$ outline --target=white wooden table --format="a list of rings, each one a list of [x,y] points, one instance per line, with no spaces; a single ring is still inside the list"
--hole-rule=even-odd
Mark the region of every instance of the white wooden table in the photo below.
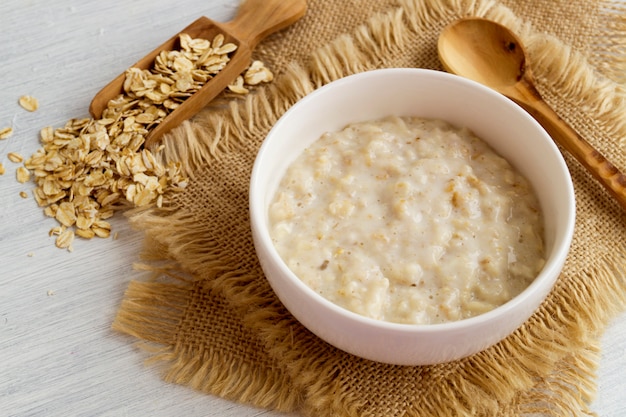
[[[0,177],[0,416],[276,416],[280,414],[236,404],[161,381],[157,369],[143,366],[144,354],[133,346],[133,339],[109,329],[132,273],[131,265],[135,261],[142,241],[140,233],[131,230],[121,215],[112,220],[119,239],[76,241],[73,254],[57,249],[47,232],[56,222],[45,217],[30,194],[31,184],[19,184],[14,177],[17,166],[8,160],[7,152],[18,152],[28,157],[39,147],[38,132],[44,126],[60,126],[72,117],[86,117],[88,105],[95,92],[148,51],[201,15],[224,21],[233,17],[238,0],[134,0],[82,0],[3,0],[0,5],[0,127],[12,126],[15,132],[11,139],[0,141],[0,162],[6,166],[6,174]],[[623,314],[611,326],[603,339],[604,355],[599,373],[599,395],[592,407],[602,416],[626,416],[626,318]],[[18,98],[29,93],[40,101],[40,110],[31,114],[18,106]],[[20,198],[19,191],[28,191],[28,199]]]

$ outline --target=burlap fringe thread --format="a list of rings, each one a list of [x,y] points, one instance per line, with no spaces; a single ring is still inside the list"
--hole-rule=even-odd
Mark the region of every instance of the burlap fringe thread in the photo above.
[[[266,132],[291,105],[320,86],[343,76],[375,68],[379,57],[390,48],[401,48],[408,32],[428,30],[457,16],[474,15],[495,19],[517,31],[533,53],[535,73],[551,72],[559,82],[554,87],[564,97],[585,106],[609,137],[626,138],[626,95],[622,87],[599,75],[584,57],[548,36],[537,34],[505,8],[492,1],[401,0],[401,6],[374,17],[351,36],[343,36],[312,54],[309,68],[293,65],[272,84],[241,101],[230,102],[227,109],[212,109],[166,137],[164,159],[184,162],[192,181],[194,172],[227,154],[241,149],[246,138]],[[555,309],[541,308],[529,322],[507,339],[491,349],[488,356],[475,355],[470,366],[456,368],[453,375],[440,372],[446,383],[427,388],[419,403],[407,403],[402,415],[439,416],[443,415],[474,416],[542,415],[551,416],[591,414],[587,407],[595,392],[594,376],[599,356],[598,338],[607,322],[623,311],[626,300],[626,245],[617,243],[611,258],[598,259],[594,270],[580,271],[574,288],[557,288],[565,297]],[[377,401],[354,393],[332,394],[341,390],[334,371],[329,369],[327,374],[301,375],[297,386],[285,392],[275,389],[290,383],[290,376],[273,370],[250,377],[252,366],[215,367],[208,364],[230,363],[227,357],[210,357],[209,349],[200,352],[176,343],[176,329],[190,301],[190,291],[196,283],[194,276],[213,269],[215,277],[226,270],[220,253],[211,253],[211,245],[195,230],[194,217],[177,208],[174,195],[172,209],[147,209],[128,212],[129,220],[138,228],[147,231],[146,263],[136,266],[153,274],[153,280],[131,282],[112,328],[160,346],[151,348],[151,363],[161,363],[165,368],[165,379],[227,398],[281,411],[298,411],[308,415],[379,415],[385,404],[368,408],[367,401]],[[245,272],[217,277],[214,287],[230,288],[228,295],[246,322],[264,331],[265,349],[296,370],[305,370],[318,359],[308,341],[294,341],[298,349],[273,351],[272,339],[290,334],[292,322],[285,319],[280,306],[267,304],[273,297],[267,286],[255,282],[255,276]],[[591,58],[612,63],[602,67],[605,76],[621,82],[625,79],[623,71],[626,45],[606,47],[607,42],[598,39],[598,52]],[[605,6],[610,24],[607,34],[626,29],[626,5],[608,1]],[[392,376],[402,372],[401,367],[383,367]],[[245,305],[263,305],[264,309],[246,310]]]

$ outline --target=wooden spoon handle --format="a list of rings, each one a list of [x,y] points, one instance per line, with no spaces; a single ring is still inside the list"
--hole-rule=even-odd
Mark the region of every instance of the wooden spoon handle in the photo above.
[[[306,13],[307,5],[306,0],[246,0],[239,8],[236,16],[230,21],[224,24],[228,31],[247,44],[252,49],[263,39],[269,35],[291,25],[301,18]]]
[[[568,124],[544,101],[536,90],[528,84],[520,83],[519,88],[525,89],[524,100],[512,98],[534,117],[552,137],[555,141],[567,151],[596,178],[626,211],[626,176],[587,141],[583,138]]]

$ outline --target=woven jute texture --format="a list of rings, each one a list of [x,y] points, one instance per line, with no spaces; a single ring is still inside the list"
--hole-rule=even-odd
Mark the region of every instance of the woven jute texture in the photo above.
[[[309,0],[307,15],[291,27],[263,41],[255,55],[276,73],[275,80],[242,99],[223,97],[164,138],[163,159],[182,162],[190,178],[187,189],[172,196],[164,207],[129,211],[128,220],[146,234],[146,247],[112,327],[134,337],[149,351],[149,362],[161,366],[164,380],[255,406],[313,416],[456,416],[587,415],[596,390],[595,371],[602,348],[598,341],[607,322],[624,311],[626,296],[626,214],[570,155],[564,155],[576,186],[577,222],[571,252],[556,286],[540,309],[515,333],[490,349],[457,362],[421,367],[392,366],[364,360],[333,348],[304,329],[283,307],[266,282],[254,252],[248,218],[248,181],[255,155],[266,134],[282,114],[300,98],[331,81],[355,73],[383,67],[416,67],[440,70],[435,44],[442,27],[457,17],[474,15],[497,20],[514,30],[527,46],[539,90],[561,116],[619,167],[626,170],[626,92],[624,88],[626,45],[626,7],[621,2],[581,0],[526,1],[450,0]]]

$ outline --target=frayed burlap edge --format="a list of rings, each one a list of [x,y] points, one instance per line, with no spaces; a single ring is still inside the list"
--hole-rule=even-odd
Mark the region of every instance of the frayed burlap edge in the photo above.
[[[602,71],[606,76],[622,84],[626,84],[626,42],[622,39],[616,39],[616,34],[621,34],[626,33],[626,3],[619,1],[608,1],[603,4],[604,10],[601,16],[600,31],[598,35],[595,39],[592,55],[592,61],[595,67]]]
[[[626,102],[621,87],[599,75],[586,59],[553,39],[534,32],[505,8],[488,1],[457,1],[451,2],[403,0],[401,7],[375,17],[351,36],[343,36],[313,54],[308,68],[293,65],[272,84],[241,101],[231,102],[227,110],[215,110],[201,115],[202,123],[188,122],[165,139],[166,150],[163,156],[166,160],[183,161],[192,181],[195,172],[227,152],[235,152],[248,137],[266,132],[285,111],[298,100],[322,85],[341,77],[374,68],[387,48],[401,47],[405,31],[419,31],[429,27],[430,22],[440,22],[459,15],[478,15],[498,20],[516,30],[534,53],[535,74],[548,68],[559,83],[555,87],[562,96],[576,99],[583,103],[609,137],[626,138]],[[529,322],[504,341],[489,350],[489,355],[471,357],[472,365],[450,378],[449,385],[433,388],[437,395],[424,410],[407,410],[408,415],[442,415],[453,412],[457,415],[517,415],[537,413],[556,416],[585,414],[595,392],[594,376],[599,354],[597,339],[609,319],[622,312],[626,301],[626,284],[623,279],[626,268],[626,247],[617,244],[612,255],[597,260],[594,270],[578,272],[574,286],[554,288],[561,300],[554,309],[541,308]],[[211,257],[205,242],[196,235],[193,216],[177,206],[174,197],[172,209],[140,209],[128,213],[130,221],[158,243],[146,252],[147,260],[166,261],[166,266],[142,265],[143,270],[153,268],[162,275],[178,277],[177,282],[131,282],[113,327],[143,340],[161,343],[174,337],[175,325],[184,313],[187,293],[194,281],[181,276],[193,276],[193,272],[223,266],[223,260]],[[333,369],[301,380],[301,384],[309,383],[307,398],[278,398],[269,381],[257,381],[255,393],[240,385],[241,373],[229,373],[206,365],[211,359],[186,350],[183,345],[162,346],[150,361],[166,364],[166,380],[186,384],[201,390],[236,400],[285,411],[299,410],[306,414],[329,415],[363,415],[363,398],[342,398],[340,403],[330,392],[341,389],[332,380]],[[315,361],[315,355],[304,358],[298,353],[306,350],[277,351],[269,344],[276,334],[287,334],[291,325],[277,308],[243,312],[246,322],[267,324],[268,353],[280,355],[296,369],[306,369],[306,361]],[[266,298],[267,285],[254,284],[242,276],[228,276],[233,305],[245,306],[253,298]],[[607,76],[618,80],[620,74],[607,70],[623,64],[615,50],[602,60],[615,60],[603,70]],[[622,7],[608,1],[606,9],[626,14]],[[579,96],[581,83],[587,87],[584,96]],[[611,17],[615,25],[625,21]]]

